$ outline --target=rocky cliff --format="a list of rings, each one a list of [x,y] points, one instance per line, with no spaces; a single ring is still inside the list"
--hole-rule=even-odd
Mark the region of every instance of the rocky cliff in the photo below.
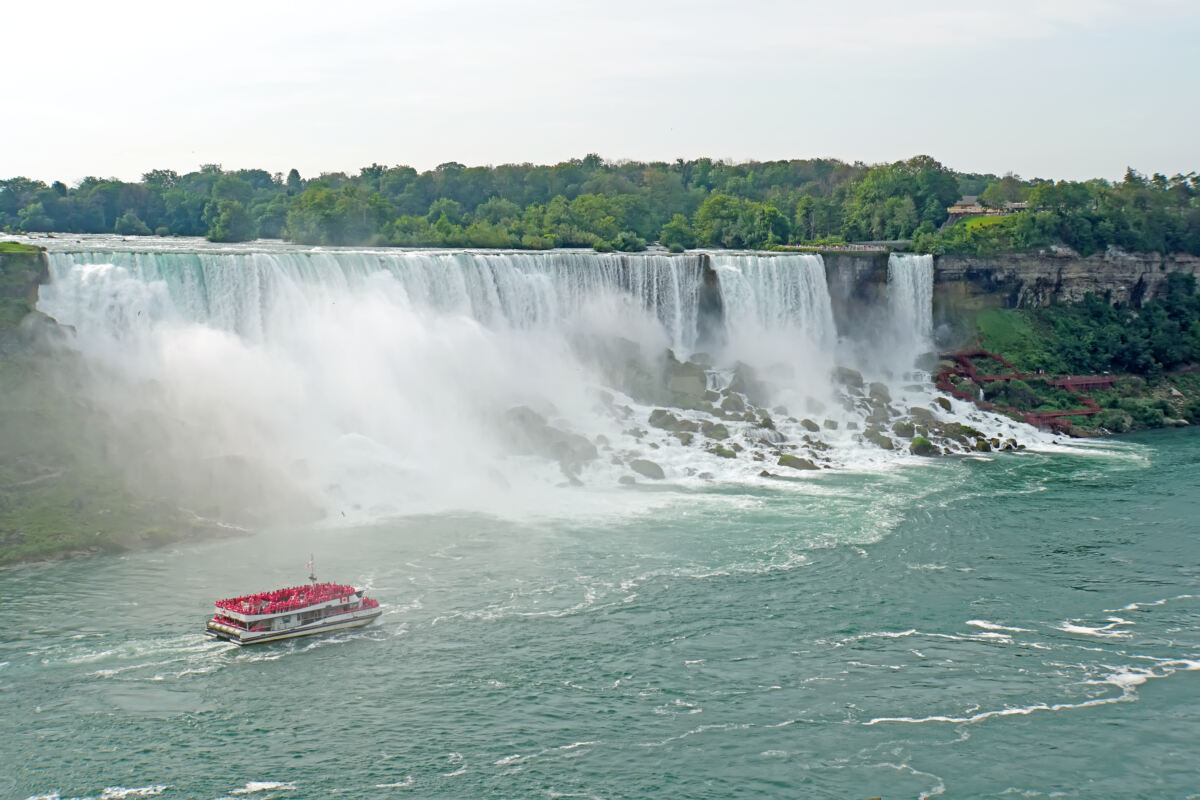
[[[1052,251],[984,257],[946,255],[935,258],[935,305],[949,305],[964,310],[995,306],[1023,308],[1044,306],[1053,301],[1078,301],[1087,294],[1108,295],[1113,302],[1128,303],[1137,306],[1156,297],[1164,285],[1168,273],[1176,271],[1200,276],[1200,257],[1187,255],[1129,254],[1115,249],[1085,257],[1066,249]]]

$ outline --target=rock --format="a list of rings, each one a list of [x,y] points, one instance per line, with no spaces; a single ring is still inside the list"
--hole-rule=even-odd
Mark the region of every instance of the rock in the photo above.
[[[850,389],[857,390],[856,394],[861,392],[864,386],[862,374],[856,370],[846,367],[839,366],[834,369],[833,377],[834,381]]]
[[[820,469],[811,460],[790,454],[781,454],[777,463],[778,465],[800,470],[815,470]]]
[[[870,413],[866,416],[866,422],[875,424],[887,422],[896,415],[888,406],[881,403],[877,403],[871,407]]]
[[[919,456],[933,456],[937,454],[937,447],[928,439],[921,436],[914,437],[910,445],[910,452]]]
[[[630,468],[639,474],[647,478],[655,480],[661,480],[665,479],[665,474],[662,468],[655,462],[644,459],[635,459],[629,463]]]
[[[934,402],[945,411],[951,411],[951,403],[949,399],[943,396],[939,396],[934,398]]]
[[[626,429],[622,432],[626,435],[639,440],[644,437],[647,433],[645,430],[634,427],[632,428]]]
[[[595,444],[599,447],[610,447],[610,442],[608,437],[602,434],[598,434],[595,438]]]
[[[731,381],[727,388],[727,392],[739,392],[756,405],[766,405],[769,392],[765,384],[758,379],[753,369],[748,365],[740,361],[735,364]]]
[[[908,409],[908,414],[914,419],[916,423],[924,425],[931,425],[937,420],[931,411],[922,407],[913,406]]]
[[[633,476],[627,475],[623,475],[618,478],[618,483],[622,485],[632,485],[636,484],[636,480]]]
[[[854,421],[849,421],[845,424],[848,431],[855,431],[859,430],[859,424]]]
[[[667,377],[667,388],[672,394],[680,395],[697,400],[704,400],[707,389],[705,378],[702,373],[699,377],[692,375],[672,375]]]
[[[774,421],[768,414],[764,413],[758,423],[758,427],[765,428],[772,430],[776,429]]]
[[[777,477],[765,469],[759,472],[759,477],[772,478]]]
[[[690,445],[694,438],[694,433],[683,431],[678,431],[673,434],[684,445]]]
[[[705,420],[700,423],[700,431],[707,437],[719,441],[723,441],[729,438],[730,435],[725,425],[721,423],[715,423]]]
[[[711,368],[713,364],[712,356],[708,353],[704,352],[697,352],[692,353],[689,360],[693,363],[705,368]]]
[[[709,449],[708,452],[721,457],[728,458],[732,458],[736,457],[736,452],[733,450],[719,445],[715,445]]]
[[[884,434],[881,429],[875,426],[870,426],[863,433],[863,438],[881,448],[887,450],[893,450],[894,446],[892,440]]]
[[[919,354],[915,360],[914,365],[917,369],[932,373],[936,373],[939,362],[937,351],[927,351],[927,352]]]
[[[746,406],[742,396],[735,394],[729,394],[720,404],[721,409],[728,412],[741,413],[746,410]]]
[[[974,446],[976,451],[983,452],[990,452],[992,448],[987,439],[983,438],[978,438],[975,442]]]
[[[913,438],[915,434],[915,427],[911,422],[899,421],[892,425],[892,430],[895,435],[905,438]]]
[[[980,438],[984,435],[976,429],[958,422],[951,422],[944,425],[941,432],[945,436],[959,441],[964,444],[968,444],[968,439],[973,439]]]
[[[513,445],[519,452],[530,453],[557,460],[570,473],[578,472],[582,464],[598,457],[599,451],[593,443],[581,435],[562,430],[548,424],[545,418],[526,406],[519,406],[508,410],[505,415]]]
[[[868,397],[886,404],[891,402],[891,395],[886,385],[879,382],[872,382],[869,386]]]
[[[678,424],[679,420],[675,415],[666,409],[662,408],[657,408],[652,411],[648,421],[651,426],[667,430],[671,430]]]
[[[706,390],[704,396],[704,400],[710,403],[715,403],[720,399],[720,395],[718,392],[710,390]]]
[[[811,432],[819,432],[821,427],[811,419],[805,418],[800,423],[805,429]]]
[[[734,442],[729,445],[734,451],[739,453],[744,451],[744,447],[740,444],[736,442]]]

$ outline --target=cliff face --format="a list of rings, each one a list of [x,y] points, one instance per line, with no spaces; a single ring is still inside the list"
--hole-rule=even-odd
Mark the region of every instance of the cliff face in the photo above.
[[[49,280],[46,257],[39,249],[4,242],[0,250],[0,330],[14,327],[32,310],[37,301],[39,286]]]
[[[1077,301],[1089,293],[1110,297],[1113,302],[1127,303],[1137,306],[1158,296],[1165,284],[1167,274],[1176,271],[1200,276],[1200,257],[1187,255],[1132,254],[1111,250],[1105,253],[1083,257],[1069,251],[1006,255],[982,258],[952,255],[940,256],[935,259],[935,304],[949,305],[964,310],[995,306],[1022,308],[1045,306],[1054,301]]]

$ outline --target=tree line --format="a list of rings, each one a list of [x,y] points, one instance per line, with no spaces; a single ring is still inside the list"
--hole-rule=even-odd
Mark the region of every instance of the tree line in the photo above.
[[[591,247],[600,250],[641,250],[654,240],[675,251],[698,246],[737,249],[765,249],[788,244],[835,244],[849,241],[910,240],[922,252],[978,252],[1034,248],[1058,240],[1087,252],[1111,243],[1128,248],[1200,252],[1199,183],[1196,175],[1145,178],[1131,171],[1121,184],[1056,182],[955,172],[927,155],[878,166],[827,159],[734,163],[704,159],[667,162],[610,162],[591,154],[554,165],[513,164],[475,167],[449,162],[424,172],[405,166],[370,165],[355,175],[328,173],[306,180],[294,169],[286,175],[253,169],[227,171],[212,163],[186,174],[160,169],[145,173],[139,183],[89,177],[72,186],[18,177],[0,181],[0,229],[12,232],[45,231],[203,236],[219,243],[278,237],[301,244],[509,248]],[[978,194],[989,204],[1028,199],[1030,211],[946,229],[947,208],[963,194]]]

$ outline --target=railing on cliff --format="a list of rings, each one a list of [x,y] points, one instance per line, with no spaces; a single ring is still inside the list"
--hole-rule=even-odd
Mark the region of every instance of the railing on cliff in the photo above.
[[[941,369],[935,382],[939,389],[961,400],[972,402],[982,409],[1020,415],[1028,424],[1057,431],[1065,431],[1068,426],[1064,418],[1096,415],[1102,410],[1095,400],[1082,394],[1081,390],[1112,388],[1119,376],[1115,375],[1065,376],[1049,376],[1042,373],[1022,373],[1002,355],[984,350],[967,350],[939,354],[940,358],[954,362],[956,366]],[[992,403],[959,388],[950,379],[955,375],[965,378],[980,386],[998,381],[1031,380],[1043,381],[1049,386],[1066,390],[1081,404],[1080,408],[1049,411],[1023,411],[1014,407]],[[1007,368],[1007,373],[980,373],[975,363],[975,359],[988,359]]]

